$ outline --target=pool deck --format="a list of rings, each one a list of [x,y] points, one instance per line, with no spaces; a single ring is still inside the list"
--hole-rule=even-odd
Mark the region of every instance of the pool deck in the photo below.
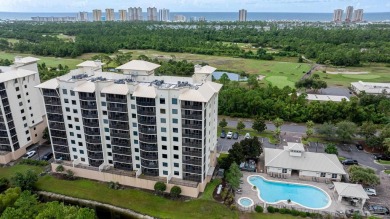
[[[248,176],[254,175],[258,175],[263,177],[268,180],[287,182],[293,183],[306,184],[318,187],[324,191],[328,194],[332,201],[331,205],[327,208],[323,209],[314,209],[314,211],[324,211],[333,213],[337,211],[341,211],[345,212],[346,210],[353,209],[358,209],[358,208],[350,205],[346,205],[337,201],[337,195],[333,189],[329,189],[329,184],[321,183],[317,182],[307,181],[296,179],[287,179],[275,178],[271,177],[266,174],[262,173],[246,172],[242,172],[244,176],[240,179],[244,182],[240,186],[242,189],[242,194],[235,194],[236,203],[240,197],[249,197],[254,201],[255,205],[259,205],[264,206],[264,203],[259,199],[257,189],[256,191],[252,190],[252,185],[247,182]],[[299,205],[293,204],[289,204],[280,202],[276,205],[286,206],[290,206],[298,209],[302,209],[303,207]]]

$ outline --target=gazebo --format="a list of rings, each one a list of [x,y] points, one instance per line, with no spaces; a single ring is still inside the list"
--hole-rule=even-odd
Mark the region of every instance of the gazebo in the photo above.
[[[351,199],[351,201],[357,200],[361,205],[361,209],[362,209],[367,199],[369,199],[368,195],[367,194],[363,188],[361,184],[352,184],[348,183],[334,182],[334,190],[338,195],[338,202],[341,202],[343,198]]]

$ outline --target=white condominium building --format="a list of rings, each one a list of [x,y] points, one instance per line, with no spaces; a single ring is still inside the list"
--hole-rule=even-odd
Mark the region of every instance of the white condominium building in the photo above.
[[[362,22],[363,20],[363,9],[358,9],[354,11],[354,22]]]
[[[143,20],[142,9],[143,8],[137,7],[130,7],[128,10],[129,21],[141,21]]]
[[[102,11],[98,9],[94,9],[96,10],[93,10],[93,21],[101,21],[102,13]]]
[[[119,10],[119,21],[127,21],[128,19],[127,15],[127,11],[125,10]]]
[[[77,20],[83,22],[89,21],[88,20],[88,13],[86,12],[79,12],[77,15]]]
[[[243,9],[239,10],[239,20],[240,22],[244,22],[247,21],[247,10]]]
[[[114,9],[111,9],[109,8],[105,10],[106,20],[107,21],[115,21],[115,16]]]
[[[41,101],[41,93],[34,87],[40,83],[37,65],[38,59],[30,57],[22,58],[16,56],[14,65],[7,67],[0,66],[0,153],[0,164],[6,164],[23,156],[26,152],[26,147],[41,141],[43,132],[46,126],[44,107]]]
[[[154,7],[148,7],[147,10],[147,20],[150,21],[157,21],[157,9]]]
[[[207,181],[207,175],[213,172],[216,151],[217,137],[218,95],[222,85],[210,81],[215,68],[208,66],[195,66],[195,74],[190,77],[155,76],[154,71],[160,65],[138,60],[134,60],[116,68],[124,74],[102,72],[100,61],[87,61],[78,65],[79,69],[74,70],[67,74],[43,83],[37,86],[42,91],[48,119],[48,124],[55,158],[70,161],[79,165],[87,166],[101,170],[120,170],[140,176],[163,178],[172,181],[182,181],[205,185]]]
[[[170,20],[170,14],[169,9],[167,9],[163,8],[165,9],[160,9],[159,12],[159,20],[161,21],[165,21],[165,22]]]
[[[343,10],[341,9],[336,9],[335,11],[334,9],[333,22],[342,22]]]
[[[350,21],[351,23],[353,15],[354,9],[353,11],[353,6],[348,6],[346,9],[346,15],[345,22],[349,23]]]

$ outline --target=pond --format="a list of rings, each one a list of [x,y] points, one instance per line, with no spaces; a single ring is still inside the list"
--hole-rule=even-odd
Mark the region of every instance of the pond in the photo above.
[[[226,74],[232,82],[233,81],[247,81],[247,77],[242,77],[238,74],[237,73],[223,72],[220,71],[216,71],[212,73],[213,77],[217,80],[219,80],[223,74]]]

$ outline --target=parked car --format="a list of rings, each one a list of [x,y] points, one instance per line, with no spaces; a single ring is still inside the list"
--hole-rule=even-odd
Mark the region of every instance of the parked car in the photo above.
[[[250,133],[246,133],[244,138],[247,139],[251,138],[250,137]]]
[[[359,144],[356,144],[356,148],[359,150],[363,150],[363,145]]]
[[[238,139],[239,134],[236,132],[233,134],[233,139]]]
[[[342,160],[342,164],[347,165],[358,165],[358,161],[356,160],[351,159],[347,159],[343,161]]]
[[[390,156],[389,155],[381,154],[374,154],[374,159],[379,160],[388,160],[386,161],[390,160]]]
[[[37,151],[33,150],[28,152],[23,156],[23,159],[28,159],[32,157],[37,153],[35,152]]]
[[[366,188],[364,189],[367,194],[367,195],[372,196],[376,196],[377,194],[375,189],[371,188]]]
[[[222,130],[220,137],[223,138],[227,137],[226,136],[226,134],[224,130]]]
[[[388,215],[390,213],[388,208],[384,206],[380,205],[370,205],[368,209],[371,212],[369,213],[378,214],[383,214]]]
[[[41,159],[42,160],[48,161],[53,157],[53,153],[51,152],[49,152],[44,155],[43,156]]]
[[[229,131],[226,137],[228,138],[226,139],[231,139],[233,135],[233,132]]]

